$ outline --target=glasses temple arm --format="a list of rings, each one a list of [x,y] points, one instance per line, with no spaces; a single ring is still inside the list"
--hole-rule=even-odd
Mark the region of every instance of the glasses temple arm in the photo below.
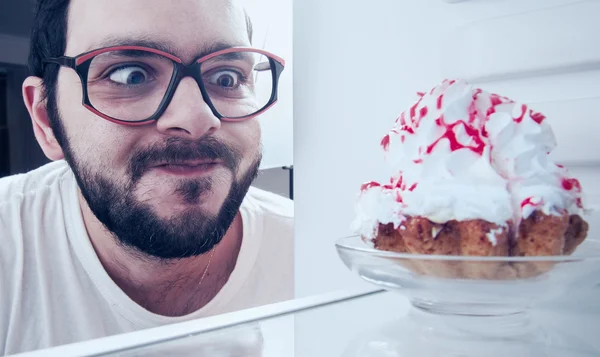
[[[65,56],[61,56],[61,57],[52,58],[48,58],[44,60],[43,59],[43,64],[54,63],[54,64],[58,64],[62,66],[69,67],[74,69],[76,66],[76,59],[72,57]]]

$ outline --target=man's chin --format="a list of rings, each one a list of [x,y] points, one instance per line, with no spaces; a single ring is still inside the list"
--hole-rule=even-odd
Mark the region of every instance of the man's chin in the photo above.
[[[192,207],[164,219],[150,213],[147,216],[148,220],[139,225],[139,230],[145,233],[133,232],[123,232],[115,236],[119,242],[130,248],[147,256],[162,259],[180,259],[204,254],[221,241],[232,222],[223,220],[219,215],[208,214],[200,208]]]
[[[221,241],[234,219],[252,182],[257,175],[260,162],[259,159],[238,182],[232,179],[234,175],[214,175],[208,178],[179,179],[160,183],[143,174],[139,180],[132,179],[130,185],[120,186],[108,177],[73,166],[81,191],[94,215],[110,231],[120,244],[148,256],[160,259],[179,259],[204,254]]]
[[[156,191],[152,194],[146,193],[139,195],[136,200],[138,204],[143,204],[150,207],[156,216],[162,219],[170,219],[189,212],[196,212],[205,215],[216,216],[223,205],[228,192],[222,193],[218,190],[200,190],[193,186],[191,187],[179,189],[174,192],[161,192],[160,196]],[[144,199],[144,197],[153,197],[150,199]]]
[[[180,202],[179,204],[172,205],[167,208],[163,207],[156,207],[154,210],[155,217],[165,222],[172,222],[184,219],[197,219],[200,217],[206,218],[207,217],[212,217],[216,218],[219,212],[218,208],[222,206],[213,206],[203,203],[192,205]]]

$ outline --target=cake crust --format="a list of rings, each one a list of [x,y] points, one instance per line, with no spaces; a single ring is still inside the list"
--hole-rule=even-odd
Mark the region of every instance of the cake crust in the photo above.
[[[424,217],[409,217],[396,229],[393,224],[380,224],[377,234],[372,240],[376,249],[401,253],[432,255],[469,256],[545,256],[570,255],[585,240],[588,230],[588,223],[578,215],[548,215],[536,210],[531,216],[521,222],[518,228],[514,229],[512,221],[502,226],[482,220],[452,221],[442,224],[435,223]],[[447,278],[478,279],[501,279],[530,278],[548,271],[555,265],[551,262],[525,263],[446,261],[424,260],[416,262],[404,259],[399,264],[416,273],[431,276]]]

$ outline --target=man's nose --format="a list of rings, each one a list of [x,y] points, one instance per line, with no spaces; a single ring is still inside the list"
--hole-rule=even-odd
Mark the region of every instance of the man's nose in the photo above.
[[[210,108],[203,98],[199,87],[196,81],[190,77],[186,77],[181,80],[166,110],[157,122],[157,127],[160,132],[169,135],[174,135],[193,140],[210,134],[219,129],[221,125],[221,121],[213,114]]]

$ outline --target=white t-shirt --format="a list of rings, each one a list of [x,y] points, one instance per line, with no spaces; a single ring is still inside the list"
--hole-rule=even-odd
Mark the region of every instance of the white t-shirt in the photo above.
[[[113,281],[105,271],[89,239],[83,221],[77,196],[77,185],[73,173],[64,161],[57,161],[29,173],[0,179],[0,354],[12,354],[86,340],[253,307],[293,298],[293,201],[252,187],[240,208],[243,224],[243,240],[236,265],[228,281],[213,300],[200,310],[182,317],[168,317],[155,314],[143,308],[128,297]]]

